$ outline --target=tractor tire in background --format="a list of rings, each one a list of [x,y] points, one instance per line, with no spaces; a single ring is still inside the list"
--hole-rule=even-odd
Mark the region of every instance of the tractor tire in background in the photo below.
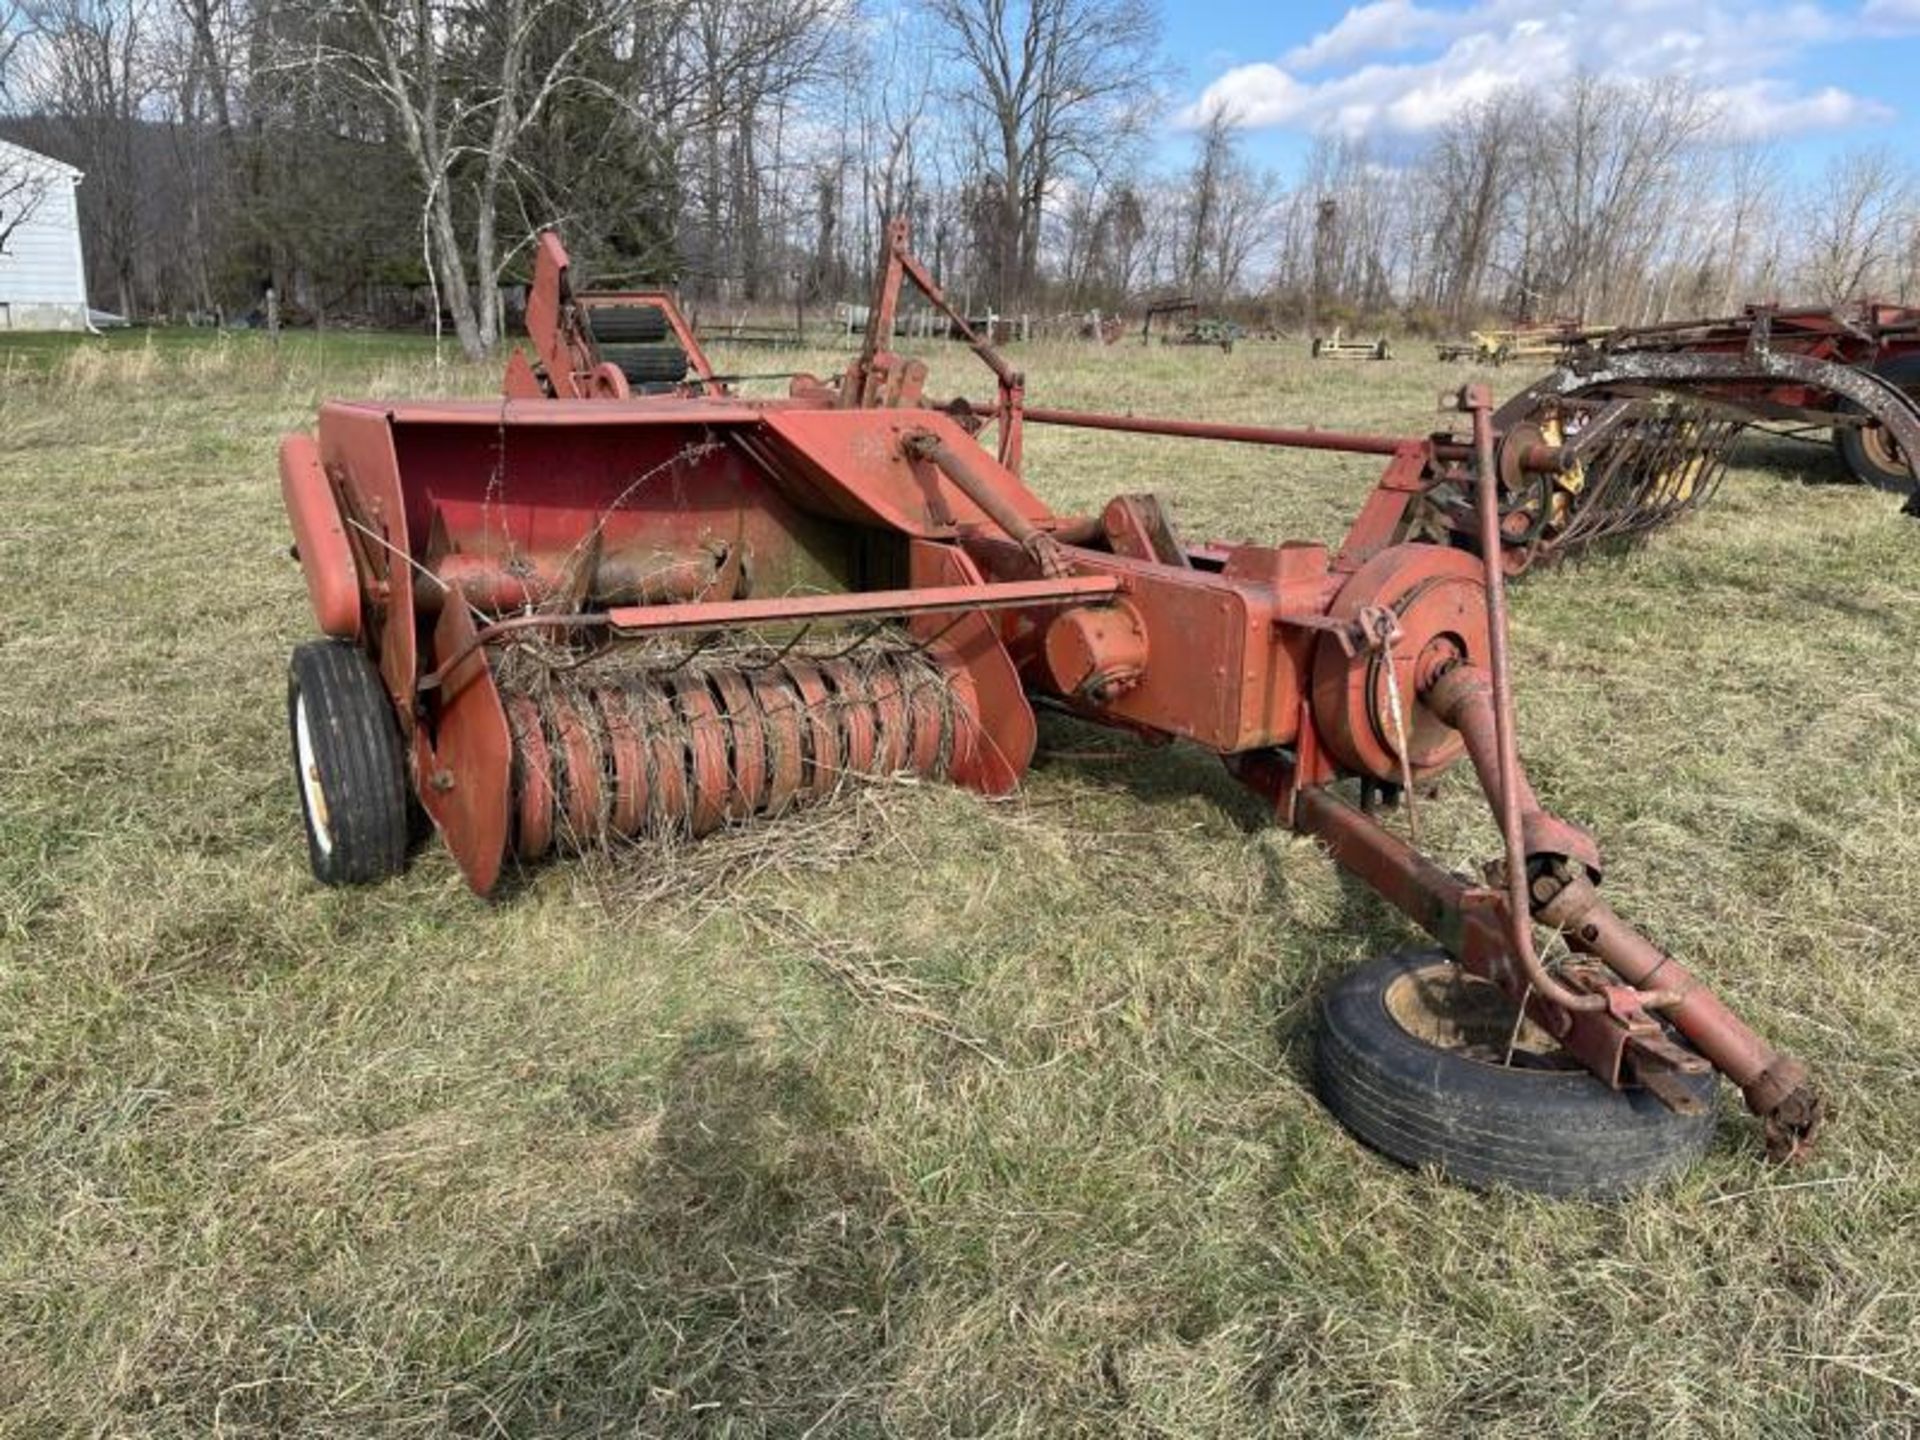
[[[665,340],[670,332],[665,312],[657,306],[642,304],[596,305],[587,308],[585,312],[589,330],[598,343],[631,343],[652,344]]]
[[[1433,1165],[1448,1178],[1479,1189],[1500,1185],[1557,1196],[1615,1197],[1684,1169],[1704,1151],[1713,1133],[1714,1073],[1685,1079],[1702,1104],[1696,1115],[1672,1112],[1646,1089],[1612,1090],[1553,1046],[1550,1038],[1529,1023],[1516,1034],[1513,1007],[1496,986],[1460,972],[1443,951],[1398,953],[1370,962],[1341,978],[1323,1001],[1315,1053],[1315,1086],[1329,1112],[1366,1145],[1407,1166]]]
[[[619,368],[631,386],[637,389],[646,385],[677,384],[685,379],[689,369],[686,353],[677,344],[601,344],[600,350],[601,357]]]
[[[409,799],[402,744],[385,687],[370,658],[355,645],[337,640],[321,640],[297,647],[290,662],[288,694],[289,732],[313,875],[323,884],[334,886],[371,883],[399,873],[404,866],[410,837]]]
[[[1918,494],[1915,475],[1892,438],[1883,427],[1874,425],[1863,427],[1840,427],[1833,430],[1833,443],[1843,466],[1854,479],[1875,489],[1902,494]],[[1910,395],[1920,399],[1920,355],[1907,355],[1886,362],[1874,368],[1877,374],[1893,383]]]

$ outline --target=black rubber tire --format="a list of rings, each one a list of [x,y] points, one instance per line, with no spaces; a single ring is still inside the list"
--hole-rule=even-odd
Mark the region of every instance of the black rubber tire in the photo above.
[[[587,307],[585,312],[592,335],[598,343],[657,343],[668,338],[669,326],[665,312],[657,306],[645,304],[599,305]]]
[[[1684,1169],[1704,1151],[1714,1131],[1713,1098],[1717,1077],[1712,1073],[1686,1081],[1705,1103],[1700,1115],[1671,1112],[1645,1089],[1611,1090],[1585,1071],[1501,1067],[1432,1044],[1404,1030],[1386,1009],[1386,990],[1397,978],[1447,959],[1441,951],[1429,950],[1388,955],[1358,968],[1337,982],[1322,1004],[1315,1056],[1315,1085],[1327,1109],[1364,1144],[1405,1165],[1433,1165],[1450,1179],[1478,1189],[1499,1185],[1556,1196],[1602,1198],[1617,1196]]]
[[[323,884],[334,886],[371,883],[398,874],[404,866],[409,840],[408,788],[401,741],[388,694],[370,658],[354,645],[335,639],[306,643],[294,650],[289,667],[288,700],[289,737],[313,875]],[[326,813],[315,815],[316,799]],[[302,716],[306,722],[303,747]]]
[[[602,345],[599,350],[603,359],[616,365],[626,377],[630,386],[682,381],[688,373],[687,354],[675,344],[655,345]]]
[[[1913,473],[1907,468],[1889,464],[1868,445],[1861,430],[1855,427],[1838,427],[1832,433],[1834,446],[1843,466],[1852,478],[1872,488],[1898,494],[1920,493]],[[1920,354],[1900,357],[1876,367],[1876,373],[1913,395],[1920,396]]]

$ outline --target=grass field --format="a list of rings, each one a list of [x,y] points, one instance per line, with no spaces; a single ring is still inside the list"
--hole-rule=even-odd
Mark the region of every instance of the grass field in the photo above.
[[[1003,804],[933,786],[877,789],[784,841],[752,836],[670,862],[653,853],[541,869],[504,904],[478,903],[434,847],[393,884],[341,894],[310,882],[285,747],[284,660],[311,625],[279,506],[273,448],[329,394],[486,393],[494,375],[436,364],[424,344],[361,336],[166,340],[0,348],[0,1428],[16,1436],[89,1435],[1902,1435],[1920,1429],[1920,527],[1886,498],[1839,485],[1823,450],[1751,449],[1713,508],[1643,548],[1529,580],[1514,599],[1523,746],[1548,802],[1599,833],[1615,906],[1698,966],[1759,1029],[1815,1066],[1835,1109],[1820,1155],[1794,1172],[1771,1170],[1730,1092],[1710,1158],[1678,1183],[1617,1206],[1470,1194],[1387,1166],[1349,1140],[1316,1105],[1306,1077],[1314,996],[1342,969],[1413,934],[1307,842],[1276,831],[1209,759],[1049,722],[1030,783]],[[1418,431],[1460,372],[1419,359],[1345,367],[1247,345],[1233,353],[1124,346],[1025,354],[1035,402]],[[1038,431],[1029,475],[1063,509],[1153,487],[1192,536],[1336,535],[1374,473],[1373,462]],[[1424,817],[1442,858],[1466,868],[1492,852],[1465,776]],[[965,373],[942,354],[935,389]]]

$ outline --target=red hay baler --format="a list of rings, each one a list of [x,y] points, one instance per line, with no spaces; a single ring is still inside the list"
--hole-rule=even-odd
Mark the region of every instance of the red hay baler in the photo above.
[[[1822,1110],[1803,1066],[1758,1038],[1686,967],[1633,930],[1600,896],[1601,856],[1591,836],[1543,808],[1517,758],[1501,566],[1464,547],[1408,539],[1415,503],[1443,488],[1479,497],[1481,554],[1496,556],[1501,477],[1551,473],[1566,457],[1536,431],[1503,436],[1484,389],[1463,391],[1464,437],[1394,438],[1031,410],[1021,376],[951,308],[893,225],[862,352],[832,381],[802,377],[778,400],[732,395],[665,293],[575,294],[558,239],[544,237],[530,314],[536,359],[515,358],[504,401],[330,404],[282,449],[283,491],[322,639],[296,651],[288,695],[313,870],[327,883],[375,881],[405,862],[410,795],[424,809],[477,894],[550,854],[647,834],[701,835],[827,799],[854,776],[908,772],[998,795],[1018,785],[1036,749],[1036,706],[1212,752],[1273,811],[1431,934],[1439,948],[1362,967],[1327,998],[1316,1080],[1329,1108],[1376,1149],[1475,1182],[1608,1194],[1685,1164],[1709,1135],[1715,1071],[1739,1087],[1778,1158],[1801,1153]],[[1021,478],[1021,429],[1037,421],[1382,455],[1387,468],[1341,544],[1188,545],[1152,495],[1118,495],[1096,514],[1056,513]],[[1382,815],[1464,758],[1504,840],[1483,882],[1447,872]],[[998,394],[985,404],[926,399],[924,365],[892,352],[893,313],[911,281],[993,369]],[[1538,933],[1564,941],[1564,963],[1545,963]]]

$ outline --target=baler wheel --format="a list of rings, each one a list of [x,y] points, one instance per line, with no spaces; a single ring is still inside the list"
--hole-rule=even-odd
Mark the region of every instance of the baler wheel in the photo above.
[[[408,794],[401,739],[394,721],[392,705],[377,670],[364,652],[346,641],[324,640],[301,645],[291,655],[288,692],[289,731],[313,875],[329,886],[370,883],[399,873],[404,866],[409,836]]]
[[[1833,443],[1844,467],[1852,478],[1875,489],[1903,494],[1916,492],[1916,479],[1897,443],[1884,427],[1876,424],[1862,427],[1843,426],[1833,429]],[[1877,367],[1877,373],[1912,395],[1920,397],[1920,355],[1900,357]]]
[[[1323,1003],[1315,1059],[1315,1086],[1328,1109],[1361,1141],[1403,1165],[1433,1165],[1451,1179],[1480,1189],[1500,1185],[1554,1195],[1602,1198],[1620,1195],[1683,1169],[1702,1153],[1712,1136],[1714,1074],[1679,1079],[1701,1103],[1697,1114],[1671,1111],[1645,1088],[1610,1089],[1554,1045],[1550,1037],[1529,1022],[1516,1029],[1514,1007],[1493,984],[1462,973],[1442,951],[1393,954],[1361,966],[1337,982]]]

